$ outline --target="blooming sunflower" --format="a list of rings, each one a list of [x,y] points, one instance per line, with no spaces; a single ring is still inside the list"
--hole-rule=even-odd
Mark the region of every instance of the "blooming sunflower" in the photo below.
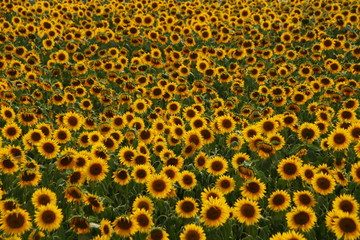
[[[208,172],[213,175],[217,176],[219,175],[223,175],[228,169],[228,163],[226,159],[221,156],[214,156],[216,157],[209,158],[206,163],[206,167]]]
[[[119,184],[120,185],[125,185],[129,183],[131,179],[131,178],[127,170],[125,169],[120,169],[120,170],[113,172],[113,174],[112,176],[114,180],[114,182]]]
[[[354,215],[350,215],[349,213],[343,212],[337,212],[337,217],[333,219],[333,225],[332,227],[334,232],[338,239],[342,238],[345,240],[351,240],[358,239],[360,236],[360,227],[359,220],[358,216]]]
[[[121,217],[117,217],[113,222],[113,226],[114,232],[118,235],[122,237],[128,237],[134,234],[138,231],[138,227],[137,223],[134,219],[130,217],[120,216]]]
[[[216,188],[220,190],[223,194],[227,194],[233,191],[235,186],[235,181],[232,177],[223,175],[225,176],[220,176],[217,180],[215,184]]]
[[[147,240],[169,240],[169,236],[167,232],[162,229],[158,227],[151,229],[146,239]]]
[[[310,231],[314,226],[317,220],[317,218],[314,212],[311,208],[303,207],[296,207],[286,214],[287,223],[289,227],[290,228],[295,230]]]
[[[249,226],[254,224],[258,222],[260,217],[260,213],[261,209],[259,207],[258,202],[244,198],[242,199],[238,199],[235,203],[234,208],[233,210],[236,218],[240,223],[244,223]]]
[[[80,129],[84,122],[84,120],[83,116],[77,113],[71,112],[67,112],[63,117],[63,122],[66,127],[71,130],[76,131]]]
[[[231,160],[232,164],[232,165],[234,168],[238,168],[242,163],[246,161],[250,161],[250,157],[247,153],[239,152],[235,154],[234,154]]]
[[[204,240],[206,239],[206,235],[203,228],[201,226],[194,224],[188,224],[184,226],[184,229],[180,235],[180,240]]]
[[[200,220],[205,226],[210,227],[217,227],[222,225],[226,222],[229,217],[230,213],[230,208],[227,204],[225,200],[222,198],[218,199],[214,198],[209,198],[207,201],[203,202],[203,205],[201,211],[201,216]]]
[[[91,161],[90,161],[86,168],[86,177],[88,180],[95,181],[101,181],[105,178],[108,171],[109,171],[109,167],[106,161],[103,160],[99,158],[95,158]]]
[[[232,117],[227,115],[223,115],[225,116],[221,116],[217,118],[216,119],[218,129],[219,127],[220,133],[228,133],[232,132],[235,128],[236,127],[236,123]]]
[[[25,232],[29,230],[31,227],[31,220],[28,212],[22,209],[18,208],[13,210],[4,212],[1,217],[0,224],[1,222],[0,229],[4,231],[5,234],[10,235],[21,235]]]
[[[31,201],[32,201],[33,205],[37,208],[41,206],[45,206],[48,204],[56,204],[57,199],[56,194],[49,189],[47,188],[41,188],[39,189],[38,189],[33,193]]]
[[[102,236],[104,236],[108,238],[112,238],[111,237],[113,233],[113,230],[111,221],[107,219],[105,219],[103,218],[100,222],[100,226],[99,228]]]
[[[315,167],[309,164],[306,164],[302,165],[302,166],[300,170],[300,175],[303,181],[307,182],[307,183],[311,184],[311,181],[315,174]]]
[[[225,199],[224,195],[221,191],[216,188],[205,188],[203,192],[201,194],[201,201],[204,202],[208,201],[210,198],[219,199]]]
[[[258,200],[262,198],[265,194],[266,190],[266,185],[256,178],[253,178],[253,179],[246,181],[242,187],[240,189],[242,196],[246,197],[252,200]]]
[[[328,145],[336,151],[340,151],[348,148],[351,142],[351,138],[347,130],[340,128],[338,128],[333,131],[332,131],[328,137]]]
[[[335,188],[335,181],[330,175],[323,173],[316,173],[312,180],[312,185],[314,190],[319,193],[323,195],[325,195],[329,194],[333,192]]]
[[[356,200],[353,195],[347,194],[342,194],[342,195],[335,198],[332,203],[333,208],[336,212],[340,212],[339,211],[348,213],[351,215],[356,215],[358,210],[359,206],[358,202]]]
[[[317,125],[315,124],[306,122],[306,123],[301,124],[298,130],[298,135],[300,140],[305,141],[309,143],[311,143],[318,138],[319,138],[320,134],[320,131]]]
[[[283,190],[277,190],[273,192],[268,199],[268,205],[271,210],[276,211],[282,211],[289,207],[291,202],[291,199],[289,193]]]
[[[12,141],[16,139],[21,135],[22,131],[22,130],[16,123],[12,122],[11,122],[9,123],[8,123],[1,129],[3,137]]]
[[[138,231],[142,232],[146,232],[145,233],[150,231],[150,229],[153,225],[154,224],[150,213],[144,209],[140,209],[138,208],[133,212],[132,217],[132,219],[136,222],[137,222],[138,227]]]
[[[305,190],[301,191],[297,191],[294,193],[293,200],[296,206],[300,206],[307,207],[311,208],[315,206],[316,202],[314,195],[309,191]]]
[[[152,201],[149,197],[142,195],[141,196],[137,196],[133,202],[132,207],[134,210],[139,209],[143,209],[150,213],[150,214],[152,213],[154,209],[154,205]]]
[[[51,159],[56,157],[60,150],[60,147],[56,141],[52,139],[43,139],[36,145],[39,152],[39,153],[47,159]]]
[[[177,202],[176,205],[175,210],[178,215],[184,218],[191,218],[196,216],[198,211],[198,205],[193,197],[185,197],[184,199]]]
[[[54,205],[53,204],[49,204],[45,206],[40,206],[37,210],[35,214],[35,221],[39,229],[49,231],[49,232],[58,229],[63,219],[63,216],[61,210]]]
[[[169,180],[166,176],[157,174],[153,174],[155,175],[152,175],[148,182],[146,184],[148,192],[154,197],[157,198],[166,198],[169,193],[170,193],[171,189],[171,184]]]
[[[294,180],[299,175],[301,167],[302,161],[299,157],[295,156],[293,156],[283,159],[279,162],[277,170],[280,175],[282,179],[287,180]]]
[[[196,186],[197,182],[196,177],[194,173],[187,170],[185,170],[181,172],[178,177],[178,182],[180,186],[184,189],[189,190],[193,189]]]

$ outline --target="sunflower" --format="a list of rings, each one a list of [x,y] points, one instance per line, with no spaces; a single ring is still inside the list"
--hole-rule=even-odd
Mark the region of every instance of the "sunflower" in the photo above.
[[[67,202],[71,202],[80,203],[81,202],[83,197],[83,193],[80,188],[75,186],[70,186],[72,187],[67,187],[65,190],[65,197],[67,201]]]
[[[40,230],[45,230],[50,232],[59,228],[62,221],[63,217],[61,210],[54,205],[50,204],[49,204],[45,206],[40,206],[37,210],[35,214],[35,221],[37,225]]]
[[[327,174],[323,173],[316,173],[312,180],[312,185],[314,190],[322,195],[326,195],[331,193],[334,191],[335,187],[335,181],[332,177]]]
[[[69,56],[67,52],[63,50],[58,50],[60,51],[56,52],[56,62],[62,64],[64,64],[68,62],[69,58]]]
[[[176,205],[175,210],[177,214],[181,217],[186,218],[191,218],[196,216],[198,211],[198,205],[193,197],[185,197],[184,199],[177,202]]]
[[[277,190],[273,192],[268,199],[268,205],[271,210],[276,211],[282,211],[289,207],[291,202],[291,199],[289,193],[283,190]]]
[[[213,175],[217,176],[222,175],[228,171],[228,163],[226,159],[221,156],[215,156],[207,160],[206,164],[207,172],[208,172]]]
[[[154,224],[150,213],[144,209],[139,209],[138,207],[132,214],[132,219],[136,222],[137,222],[138,227],[138,231],[142,232],[146,232],[145,233],[150,231],[150,229]]]
[[[302,166],[300,170],[300,175],[303,181],[307,182],[307,183],[311,184],[312,178],[314,177],[315,173],[315,167],[309,164],[306,164],[302,165]]]
[[[357,122],[353,124],[348,128],[348,132],[351,137],[353,141],[357,141],[360,140],[360,123],[358,122]]]
[[[223,175],[225,176],[221,176],[217,179],[215,184],[216,188],[220,190],[223,194],[227,194],[233,191],[235,187],[235,181],[232,177]]]
[[[337,214],[336,212],[336,217],[332,218],[331,230],[333,230],[338,239],[342,238],[347,240],[354,239],[358,239],[360,235],[360,230],[359,219],[356,215],[352,215],[348,213],[344,212],[338,212]]]
[[[302,124],[301,124],[298,130],[298,135],[300,140],[305,141],[309,143],[311,143],[318,138],[319,138],[320,134],[320,131],[316,124],[306,122]]]
[[[216,118],[217,125],[220,131],[220,133],[229,133],[235,130],[236,124],[233,118],[229,116],[225,115],[223,116],[219,116],[221,117]]]
[[[134,178],[135,182],[140,183],[146,183],[149,179],[151,176],[151,166],[148,164],[144,164],[146,165],[138,165],[134,167],[132,172],[131,175]]]
[[[266,190],[266,187],[264,183],[260,182],[260,180],[256,178],[253,178],[253,179],[246,181],[242,187],[240,189],[242,196],[246,197],[252,200],[258,200],[262,198],[265,194]]]
[[[333,131],[332,131],[328,137],[328,145],[336,151],[340,151],[348,148],[351,142],[351,138],[347,130],[341,128],[337,128]]]
[[[160,173],[165,175],[169,178],[172,183],[173,181],[173,183],[177,181],[179,176],[179,168],[175,167],[177,166],[170,165],[168,166],[164,166],[161,171]]]
[[[6,148],[10,158],[13,160],[16,160],[17,162],[21,162],[25,161],[25,153],[23,149],[20,146],[8,145],[7,144]]]
[[[46,236],[45,233],[38,230],[33,230],[29,235],[28,240],[38,240]]]
[[[277,151],[282,149],[285,144],[286,143],[284,138],[281,134],[277,133],[273,134],[270,134],[268,137],[267,141],[270,142],[271,146]]]
[[[187,146],[188,145],[193,145],[196,149],[200,149],[203,145],[203,139],[199,131],[195,130],[191,130],[187,132],[186,132],[183,138]]]
[[[280,175],[282,179],[287,180],[295,180],[296,178],[300,173],[300,172],[302,161],[299,157],[295,156],[293,156],[283,159],[279,162],[277,170]]]
[[[286,218],[288,226],[291,229],[304,231],[306,232],[311,230],[314,226],[317,220],[317,218],[314,212],[311,208],[305,207],[296,207],[286,214]]]
[[[342,171],[339,169],[335,169],[333,170],[332,171],[332,175],[336,181],[338,183],[343,186],[347,186],[348,182],[348,180],[346,176],[343,171]]]
[[[147,196],[141,195],[136,197],[132,204],[132,207],[134,211],[137,209],[143,209],[149,213],[151,214],[153,212],[154,208],[154,204],[153,201]]]
[[[57,199],[56,194],[49,189],[47,188],[39,188],[41,189],[37,189],[33,194],[31,200],[33,205],[37,208],[43,206],[47,206],[45,205],[51,204],[55,205],[57,201]]]
[[[203,228],[201,226],[194,224],[188,224],[184,226],[184,229],[180,235],[180,240],[204,240],[206,239],[206,235]]]
[[[154,198],[166,198],[167,196],[170,192],[172,187],[170,182],[168,178],[166,176],[157,174],[154,174],[154,176],[153,174],[147,183],[146,182],[147,190]]]
[[[260,132],[267,135],[271,134],[274,134],[277,130],[279,126],[277,122],[272,119],[263,119],[265,120],[262,120],[257,124],[258,128],[262,131]]]
[[[2,135],[3,137],[12,141],[17,139],[21,134],[22,133],[22,129],[15,123],[13,122],[9,122],[11,123],[7,123],[3,128],[2,126]]]
[[[194,165],[200,172],[206,165],[208,157],[207,154],[203,152],[200,152],[195,156],[194,161]]]
[[[158,227],[151,229],[146,239],[147,240],[169,240],[169,236],[167,232],[162,229]]]
[[[289,114],[283,114],[283,117],[281,118],[282,122],[283,125],[289,127],[293,126],[297,123],[298,119],[296,115],[291,113]]]
[[[13,210],[4,212],[1,216],[1,223],[0,228],[5,234],[10,235],[21,235],[25,232],[29,230],[31,227],[31,220],[28,212],[22,209],[18,208]]]
[[[301,207],[299,206],[305,207],[307,207],[311,208],[315,206],[316,202],[314,195],[309,191],[305,190],[301,191],[297,191],[294,193],[293,200],[296,206]]]
[[[230,213],[230,208],[227,204],[225,200],[222,198],[209,198],[207,201],[203,202],[203,205],[201,211],[201,215],[200,222],[202,222],[205,226],[210,227],[218,227],[222,225],[226,222],[229,217]]]
[[[342,194],[342,195],[335,198],[332,203],[333,208],[338,214],[339,210],[341,212],[348,213],[351,215],[356,215],[358,211],[359,205],[353,195],[347,194]]]
[[[4,173],[5,174],[10,174],[10,175],[15,173],[19,170],[18,163],[17,161],[13,160],[6,155],[4,154],[0,154],[0,171]]]
[[[77,113],[72,112],[68,112],[64,115],[63,120],[63,122],[66,127],[71,130],[76,131],[80,129],[84,122],[84,120],[83,116]]]
[[[115,219],[112,224],[113,226],[114,232],[118,235],[122,237],[128,237],[134,234],[138,231],[138,225],[136,221],[132,218],[130,217],[120,216]]]
[[[258,202],[244,198],[243,199],[239,199],[235,202],[234,209],[234,213],[237,220],[241,223],[245,223],[247,226],[252,225],[258,222],[260,217],[260,212],[261,210],[258,204]]]
[[[38,119],[34,113],[28,112],[21,112],[23,113],[18,113],[17,116],[18,120],[21,125],[28,126],[32,126],[36,124],[38,120]]]
[[[242,134],[245,140],[249,142],[251,139],[256,137],[260,135],[261,133],[261,131],[256,127],[258,126],[250,125],[246,127],[242,132]]]
[[[197,182],[196,177],[194,173],[186,170],[185,170],[181,172],[178,177],[178,182],[180,186],[181,187],[186,190],[190,190],[194,188],[196,186]]]
[[[91,181],[101,181],[106,177],[106,173],[109,171],[109,167],[107,163],[103,159],[99,158],[95,158],[91,161],[90,161],[86,168],[86,178]]]
[[[122,148],[121,148],[118,154],[120,162],[121,163],[128,167],[132,166],[133,164],[133,159],[136,153],[135,149],[134,149],[131,147],[126,146]]]
[[[302,233],[299,233],[293,230],[291,230],[282,234],[281,240],[306,240],[306,239]]]
[[[85,218],[79,217],[75,217],[71,219],[70,224],[71,229],[77,233],[78,234],[84,234],[90,232],[90,226],[89,222]]]
[[[115,183],[119,183],[118,184],[123,186],[128,184],[130,182],[131,178],[127,170],[125,169],[121,169],[117,171],[114,171],[112,176],[114,180]]]
[[[37,147],[38,152],[47,159],[51,159],[56,157],[60,150],[60,147],[56,141],[51,139],[43,139],[36,145]]]
[[[21,180],[17,183],[22,187],[29,186],[32,186],[33,187],[38,185],[42,177],[41,173],[37,170],[27,170],[23,172],[18,176],[20,179]]]
[[[1,108],[0,115],[6,122],[11,122],[15,120],[16,115],[14,110],[10,107],[6,106],[2,106]]]
[[[111,238],[112,234],[113,234],[113,230],[111,221],[108,220],[103,218],[100,222],[100,224],[99,228],[102,236],[105,236],[107,238]]]
[[[59,143],[65,143],[71,140],[71,134],[70,130],[69,130],[66,128],[58,128],[60,129],[56,129],[53,133],[53,138]]]
[[[30,130],[22,137],[23,142],[27,142],[31,144],[31,145],[35,145],[41,142],[42,138],[43,140],[45,136],[43,135],[42,131],[38,129],[33,129],[35,130]]]
[[[250,161],[250,157],[247,153],[239,152],[235,154],[234,154],[231,160],[232,164],[232,165],[234,168],[238,168],[240,165],[246,161]]]
[[[84,197],[84,202],[88,205],[90,205],[93,211],[97,213],[103,212],[104,210],[103,204],[100,200],[98,196],[91,194],[86,194]]]

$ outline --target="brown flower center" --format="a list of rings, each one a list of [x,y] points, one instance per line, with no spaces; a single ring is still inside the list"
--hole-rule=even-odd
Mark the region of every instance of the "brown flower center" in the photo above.
[[[22,227],[25,223],[25,217],[21,214],[16,213],[12,213],[8,215],[5,220],[7,226],[8,226],[12,229],[17,229]]]
[[[346,218],[342,218],[339,222],[339,226],[342,232],[349,233],[350,233],[354,232],[357,228],[357,226],[353,219],[348,217],[344,217]]]
[[[296,214],[295,214],[293,219],[296,224],[299,225],[304,225],[308,223],[310,219],[310,217],[308,213],[302,211],[300,212]]]
[[[215,207],[211,207],[207,210],[206,215],[206,217],[211,220],[215,220],[220,218],[221,214],[221,210],[219,208]]]
[[[245,217],[246,218],[252,218],[255,214],[255,210],[254,206],[250,205],[252,204],[244,203],[246,204],[242,205],[240,209],[241,215]]]
[[[50,224],[54,222],[56,219],[56,215],[53,211],[49,210],[47,210],[43,212],[41,216],[42,221],[46,224]]]

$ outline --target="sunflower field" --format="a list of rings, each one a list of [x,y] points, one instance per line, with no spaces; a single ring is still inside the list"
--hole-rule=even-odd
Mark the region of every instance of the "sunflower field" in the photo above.
[[[97,240],[120,239],[147,240],[299,240],[334,239],[351,240],[360,239],[359,203],[360,199],[360,110],[360,4],[358,0],[207,0],[203,1],[151,0],[42,0],[0,0],[0,239],[18,240],[63,239]]]

